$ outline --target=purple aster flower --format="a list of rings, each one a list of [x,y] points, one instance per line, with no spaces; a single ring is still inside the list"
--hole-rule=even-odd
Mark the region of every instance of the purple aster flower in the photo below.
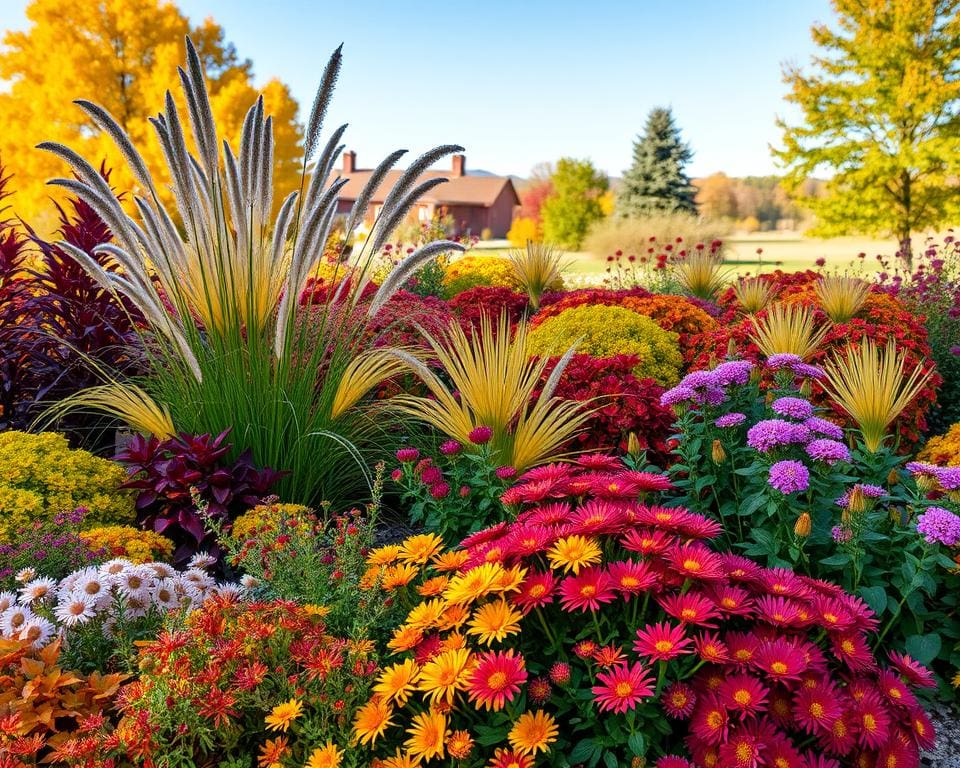
[[[844,436],[844,432],[841,427],[825,419],[815,416],[811,416],[804,421],[804,425],[809,428],[812,432],[837,440],[841,440]]]
[[[821,460],[831,464],[837,461],[850,461],[850,452],[844,444],[835,440],[827,438],[821,438],[813,440],[807,444],[806,449],[807,455],[816,460]]]
[[[725,389],[711,386],[706,388],[702,394],[698,394],[695,398],[696,402],[701,403],[705,403],[712,406],[716,406],[722,404],[727,398]]]
[[[775,447],[797,443],[805,443],[810,437],[810,430],[803,425],[789,422],[779,419],[767,419],[759,422],[749,429],[747,435],[747,442],[750,447],[765,453]]]
[[[790,366],[792,370],[798,377],[809,378],[820,380],[826,377],[826,373],[822,367],[800,362],[802,363],[796,363]]]
[[[670,406],[693,400],[696,395],[694,388],[681,384],[663,393],[660,398],[660,404],[664,406]]]
[[[809,471],[803,463],[793,460],[784,460],[775,463],[770,467],[768,481],[771,486],[784,494],[788,494],[806,490],[809,486]]]
[[[937,477],[941,468],[932,464],[921,462],[908,462],[905,467],[914,477],[923,476]]]
[[[960,345],[955,345],[950,348],[950,352],[951,354],[960,356]]]
[[[834,541],[838,543],[842,543],[849,542],[852,538],[852,532],[849,530],[836,525],[831,531],[831,535]]]
[[[947,491],[960,490],[960,467],[942,467],[937,470],[936,476],[942,488]]]
[[[698,388],[711,386],[715,386],[719,383],[714,375],[714,371],[693,371],[685,376],[681,381],[679,386],[684,386],[692,388]]]
[[[742,385],[747,383],[754,368],[754,364],[749,361],[741,360],[736,361],[730,361],[722,363],[713,370],[717,383],[723,386],[728,386],[732,384]]]
[[[917,530],[928,543],[940,543],[950,547],[956,546],[960,541],[960,517],[944,508],[936,506],[930,506],[917,520]]]
[[[782,397],[774,400],[771,406],[772,410],[778,414],[801,420],[809,418],[813,415],[813,406],[807,401],[801,398],[795,397]]]
[[[790,353],[777,353],[768,357],[766,361],[766,366],[774,371],[785,367],[791,367],[797,364],[802,364],[802,358],[796,354]]]
[[[737,412],[732,412],[719,417],[714,421],[716,427],[725,428],[737,426],[743,423],[746,419],[745,414]]]

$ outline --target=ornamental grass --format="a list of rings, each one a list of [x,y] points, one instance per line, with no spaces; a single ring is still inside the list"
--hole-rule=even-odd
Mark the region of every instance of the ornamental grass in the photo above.
[[[518,284],[528,294],[530,307],[535,310],[539,308],[541,298],[544,292],[563,284],[562,273],[564,266],[562,259],[562,253],[549,244],[529,240],[523,249],[515,249],[510,252],[510,259]]]
[[[686,293],[704,300],[713,300],[727,281],[726,271],[722,267],[723,262],[718,248],[698,248],[687,253],[681,260],[675,263],[674,270],[681,285]]]
[[[750,318],[752,326],[751,339],[766,357],[778,354],[794,354],[804,359],[808,358],[817,350],[829,327],[816,328],[814,312],[810,308],[797,304],[775,303],[767,308],[763,315]]]
[[[909,657],[891,652],[889,663],[877,660],[867,644],[878,623],[867,604],[832,584],[757,565],[745,557],[715,551],[709,543],[721,530],[717,522],[682,508],[656,506],[656,493],[670,486],[664,476],[629,470],[616,458],[590,454],[573,465],[550,465],[529,471],[502,499],[518,511],[516,519],[467,537],[457,549],[445,550],[439,536],[419,535],[370,553],[368,587],[386,589],[409,613],[387,644],[392,654],[374,683],[371,697],[353,718],[354,739],[390,766],[456,760],[472,766],[564,766],[580,763],[627,765],[640,759],[661,766],[748,765],[740,756],[763,754],[769,765],[820,765],[810,757],[821,754],[849,765],[862,758],[869,764],[918,766],[920,750],[933,744],[933,728],[912,689],[933,685],[932,675]]]
[[[755,315],[765,309],[776,296],[777,290],[775,285],[770,281],[754,277],[752,278],[742,278],[736,281],[732,287],[733,294],[745,312],[751,315]]]
[[[166,209],[144,160],[116,120],[96,104],[82,99],[76,104],[114,141],[127,161],[141,192],[130,199],[138,217],[130,217],[95,168],[70,148],[49,142],[39,146],[68,162],[75,176],[50,182],[79,196],[111,228],[115,241],[93,249],[121,267],[115,271],[67,241],[56,244],[102,285],[131,304],[146,320],[139,339],[149,370],[137,385],[157,404],[149,421],[137,418],[146,397],[121,395],[117,385],[59,406],[58,414],[70,407],[97,407],[133,421],[138,429],[216,434],[232,427],[237,444],[251,449],[256,463],[290,471],[276,489],[286,500],[306,503],[354,497],[372,482],[366,461],[386,443],[384,414],[367,394],[403,367],[391,347],[370,349],[364,343],[367,322],[417,269],[440,254],[463,248],[445,241],[429,243],[405,259],[388,275],[361,312],[354,311],[369,286],[369,264],[421,195],[445,179],[416,180],[427,167],[459,147],[442,145],[412,163],[387,195],[363,248],[354,255],[342,244],[329,281],[338,288],[319,297],[311,290],[304,306],[298,301],[317,267],[338,215],[339,194],[347,180],[332,176],[345,125],[335,130],[324,145],[319,136],[342,61],[339,48],[328,62],[306,127],[300,188],[285,198],[273,218],[273,126],[260,98],[246,114],[237,155],[228,141],[219,142],[199,54],[189,40],[186,67],[180,73],[196,155],[191,154],[185,129],[173,97],[167,93],[164,111],[152,120],[173,182],[175,209]],[[375,169],[345,221],[343,244],[363,221],[374,192],[403,153],[394,152]],[[336,280],[338,269],[351,280]],[[157,421],[166,408],[170,418]]]
[[[454,321],[441,337],[425,336],[449,384],[430,369],[414,360],[409,360],[429,390],[429,396],[401,394],[391,400],[391,407],[402,414],[422,421],[465,446],[471,444],[473,431],[483,426],[492,429],[492,452],[497,461],[521,471],[557,458],[582,428],[590,413],[578,403],[561,400],[553,395],[557,382],[573,353],[573,348],[561,351],[562,356],[547,382],[541,386],[541,376],[549,361],[533,357],[526,324],[516,324],[513,335],[495,332],[495,327],[506,327],[507,319],[503,314],[496,324],[485,314],[469,335]]]
[[[864,305],[871,292],[871,284],[861,279],[847,276],[832,275],[823,277],[815,286],[818,303],[833,323],[839,323],[846,322],[855,316]]]
[[[830,398],[857,423],[868,451],[875,452],[880,448],[887,434],[887,427],[898,417],[925,386],[932,375],[932,371],[917,367],[906,374],[906,355],[898,350],[891,339],[882,350],[873,340],[865,340],[857,346],[852,346],[843,354],[836,354],[824,366],[827,376],[824,386]]]

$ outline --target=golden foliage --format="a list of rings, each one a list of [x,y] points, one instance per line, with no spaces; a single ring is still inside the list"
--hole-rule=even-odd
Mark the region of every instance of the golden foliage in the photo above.
[[[832,322],[837,323],[843,323],[849,321],[864,305],[870,293],[870,284],[859,278],[835,275],[823,277],[816,285],[815,289],[820,305]]]
[[[513,250],[510,254],[510,260],[517,280],[528,295],[531,307],[535,310],[539,308],[541,296],[549,287],[558,283],[562,285],[562,273],[564,266],[561,253],[548,244],[528,240],[523,248]]]
[[[118,119],[153,170],[163,168],[162,151],[148,120],[170,89],[183,115],[187,106],[178,86],[177,66],[185,59],[185,35],[192,35],[207,71],[213,111],[223,135],[236,144],[246,110],[259,91],[252,84],[252,63],[238,59],[235,51],[225,42],[223,29],[210,19],[191,29],[187,18],[171,3],[150,0],[134,3],[118,0],[89,3],[63,3],[58,0],[33,0],[25,11],[31,24],[27,30],[7,32],[0,58],[0,76],[11,85],[0,97],[0,112],[17,119],[7,121],[0,135],[0,156],[17,177],[16,212],[44,235],[51,234],[56,223],[48,200],[55,191],[45,185],[46,179],[65,173],[61,160],[33,148],[43,139],[68,144],[90,158],[103,159],[113,171],[111,182],[117,192],[140,191],[118,150],[71,101],[79,95],[91,96]],[[273,79],[262,90],[267,112],[274,116],[276,175],[275,206],[299,183],[301,131],[295,121],[297,106],[285,85]],[[166,177],[156,178],[161,195],[169,195]]]
[[[756,277],[742,278],[735,282],[732,289],[737,300],[748,314],[755,314],[763,310],[775,296],[777,291],[774,282]]]
[[[677,276],[686,293],[705,300],[712,300],[726,281],[725,272],[722,268],[722,259],[720,255],[706,250],[695,250],[687,254],[684,259],[675,265]]]
[[[796,354],[805,359],[815,351],[828,331],[828,327],[816,329],[813,311],[804,305],[778,303],[770,306],[761,318],[751,317],[754,331],[749,335],[751,339],[767,357],[775,354],[786,353]]]

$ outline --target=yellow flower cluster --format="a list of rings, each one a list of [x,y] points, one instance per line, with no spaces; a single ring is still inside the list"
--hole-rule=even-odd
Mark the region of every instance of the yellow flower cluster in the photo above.
[[[519,592],[528,570],[517,566],[508,568],[493,560],[462,571],[468,552],[461,550],[444,551],[442,539],[434,534],[420,534],[395,545],[384,546],[370,553],[364,585],[368,590],[379,587],[394,592],[418,582],[410,591],[419,595],[423,602],[416,603],[386,646],[396,655],[414,650],[426,637],[437,637],[437,648],[430,658],[419,661],[409,658],[383,668],[374,687],[373,696],[355,715],[353,736],[363,745],[373,746],[391,726],[402,724],[407,738],[395,756],[374,763],[382,768],[402,768],[433,759],[465,760],[471,756],[476,742],[468,731],[455,729],[460,708],[500,710],[505,704],[492,682],[481,680],[483,652],[493,644],[521,632],[522,613],[507,599],[511,593]],[[522,713],[507,736],[508,747],[517,754],[533,756],[539,751],[548,752],[559,731],[551,715],[539,710]],[[523,664],[509,652],[504,658],[507,663]]]
[[[65,438],[55,433],[30,434],[17,431],[0,432],[0,541],[9,539],[19,529],[40,517],[51,517],[57,513],[83,507],[89,510],[85,524],[131,523],[135,518],[132,493],[117,489],[127,476],[120,465],[82,450],[71,450]]]
[[[242,541],[252,538],[261,531],[275,527],[285,518],[291,518],[302,519],[313,515],[312,510],[308,507],[296,504],[259,505],[237,517],[232,524],[231,537],[237,541]]]
[[[960,466],[960,421],[951,427],[944,435],[936,436],[931,438],[917,456],[917,461],[943,466]]]
[[[640,360],[632,372],[639,378],[652,378],[665,387],[676,385],[683,361],[679,346],[679,337],[677,333],[663,329],[652,319],[622,307],[601,305],[582,305],[567,309],[537,326],[528,336],[528,347],[532,353],[542,355],[562,355],[571,345],[580,340],[576,351],[598,358],[614,357],[618,355],[637,355]]]
[[[470,289],[481,286],[492,287],[508,287],[516,291],[523,290],[510,259],[497,256],[466,256],[452,262],[446,267],[443,282],[445,296],[449,298]],[[562,278],[558,278],[546,288],[552,291],[564,289]]]
[[[80,536],[92,550],[102,549],[111,557],[125,558],[135,563],[158,562],[170,561],[173,551],[173,542],[166,537],[152,531],[141,530],[131,526],[116,525],[97,527],[81,532]]]

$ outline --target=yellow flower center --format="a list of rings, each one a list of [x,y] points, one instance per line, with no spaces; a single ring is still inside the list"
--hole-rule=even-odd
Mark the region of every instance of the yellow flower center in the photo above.
[[[852,641],[848,640],[844,640],[841,644],[842,650],[846,653],[853,653],[855,650],[855,645]]]
[[[738,743],[735,751],[738,760],[744,762],[750,760],[753,754],[752,746],[745,742]]]
[[[925,726],[923,722],[919,720],[915,719],[914,722],[914,729],[917,734],[921,737],[925,735]]]
[[[740,661],[749,661],[752,657],[752,652],[746,649],[740,649],[735,652],[735,658]]]
[[[723,607],[730,609],[737,607],[737,602],[729,597],[727,597],[722,599],[721,603]]]
[[[696,572],[700,570],[702,566],[700,562],[696,560],[690,559],[686,559],[683,564],[684,570]]]
[[[813,718],[818,719],[822,718],[824,715],[824,708],[822,704],[818,702],[812,702],[809,708],[809,712]]]
[[[687,608],[681,611],[681,616],[683,619],[692,620],[696,619],[697,615],[696,610]]]
[[[688,700],[687,696],[681,692],[674,692],[671,698],[671,702],[673,706],[679,708],[685,706]]]
[[[877,727],[875,717],[871,714],[868,713],[863,715],[863,721],[864,729],[871,732],[875,731]]]
[[[579,592],[580,596],[586,598],[593,597],[597,591],[595,586],[591,585],[585,585],[580,588]]]
[[[831,613],[825,613],[822,617],[826,622],[833,623],[837,622],[839,617],[835,614]]]
[[[771,664],[772,671],[778,674],[783,674],[787,672],[789,668],[785,663],[780,661],[776,661]]]
[[[639,586],[640,582],[636,577],[630,576],[623,576],[620,581],[620,585],[625,588],[634,588]]]
[[[734,701],[741,706],[746,706],[751,703],[752,699],[750,692],[745,689],[740,689],[735,692],[733,696]]]
[[[546,593],[546,589],[545,585],[541,584],[536,584],[530,589],[529,594],[532,597],[537,598],[542,597]]]
[[[500,671],[498,671],[489,676],[487,681],[488,687],[493,690],[502,690],[505,686],[507,681],[507,677],[505,673]]]
[[[724,720],[722,714],[718,711],[714,710],[709,713],[706,718],[706,721],[709,727],[713,729],[718,729],[723,726]]]
[[[615,688],[615,692],[618,697],[627,697],[633,692],[633,688],[631,684],[627,682],[619,682]]]
[[[658,652],[662,653],[670,651],[674,646],[674,642],[667,640],[660,640],[655,643],[654,647]]]

